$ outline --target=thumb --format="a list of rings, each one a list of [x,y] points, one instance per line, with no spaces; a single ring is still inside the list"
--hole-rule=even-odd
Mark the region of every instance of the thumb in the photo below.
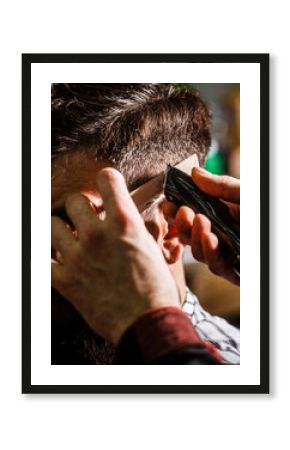
[[[140,219],[139,213],[128,191],[124,178],[120,172],[110,167],[108,167],[99,171],[96,178],[97,185],[103,201],[105,210],[108,215],[112,217],[128,215],[136,220]]]
[[[204,169],[195,166],[192,170],[192,178],[196,185],[204,192],[215,197],[217,197],[223,200],[235,203],[240,203],[240,180],[234,178],[226,175],[221,176],[212,174]]]

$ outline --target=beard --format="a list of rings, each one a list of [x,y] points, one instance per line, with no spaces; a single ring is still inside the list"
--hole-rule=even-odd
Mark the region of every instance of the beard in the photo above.
[[[93,332],[72,305],[54,289],[51,288],[51,365],[85,365],[112,364],[116,354],[116,347]]]

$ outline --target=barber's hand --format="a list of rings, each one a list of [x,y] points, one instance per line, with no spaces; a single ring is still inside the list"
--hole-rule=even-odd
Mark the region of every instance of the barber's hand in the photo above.
[[[217,236],[211,230],[211,223],[209,219],[201,214],[196,214],[189,208],[185,206],[178,208],[171,203],[165,202],[163,207],[164,213],[169,221],[175,224],[179,235],[182,241],[186,244],[191,245],[193,256],[199,261],[205,263],[214,274],[221,276],[235,284],[239,285],[240,281],[238,277],[223,257],[220,251],[220,244]],[[213,175],[205,170],[200,168],[195,167],[192,171],[192,179],[200,189],[206,193],[218,198],[227,204],[233,217],[238,221],[240,217],[240,180],[227,176],[221,176]]]
[[[52,246],[61,257],[52,263],[52,286],[72,303],[93,330],[111,342],[117,343],[128,327],[139,317],[150,310],[166,306],[180,306],[178,291],[174,280],[154,239],[148,232],[140,215],[127,190],[125,182],[121,174],[115,170],[106,168],[100,171],[97,176],[97,186],[102,197],[106,216],[105,220],[100,220],[87,199],[78,193],[73,195],[66,201],[66,212],[77,232],[73,233],[59,217],[52,217]]]

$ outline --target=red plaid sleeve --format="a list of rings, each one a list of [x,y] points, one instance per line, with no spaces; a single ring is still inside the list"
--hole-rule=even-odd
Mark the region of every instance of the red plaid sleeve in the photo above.
[[[155,364],[164,357],[178,353],[183,349],[188,348],[198,351],[200,350],[214,358],[218,363],[222,362],[222,357],[214,346],[205,342],[199,337],[187,315],[178,308],[172,307],[166,307],[151,311],[142,316],[126,331],[119,344],[119,363],[130,364]]]

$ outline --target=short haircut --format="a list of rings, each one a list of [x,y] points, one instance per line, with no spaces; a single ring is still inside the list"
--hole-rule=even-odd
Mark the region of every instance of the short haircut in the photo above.
[[[105,161],[120,171],[125,178],[129,189],[134,189],[163,170],[168,163],[174,165],[193,154],[197,154],[201,164],[203,164],[211,142],[210,132],[211,118],[207,105],[197,92],[190,87],[178,90],[174,84],[91,84],[83,83],[81,84],[52,84],[52,158],[81,149],[92,152],[96,159]]]

